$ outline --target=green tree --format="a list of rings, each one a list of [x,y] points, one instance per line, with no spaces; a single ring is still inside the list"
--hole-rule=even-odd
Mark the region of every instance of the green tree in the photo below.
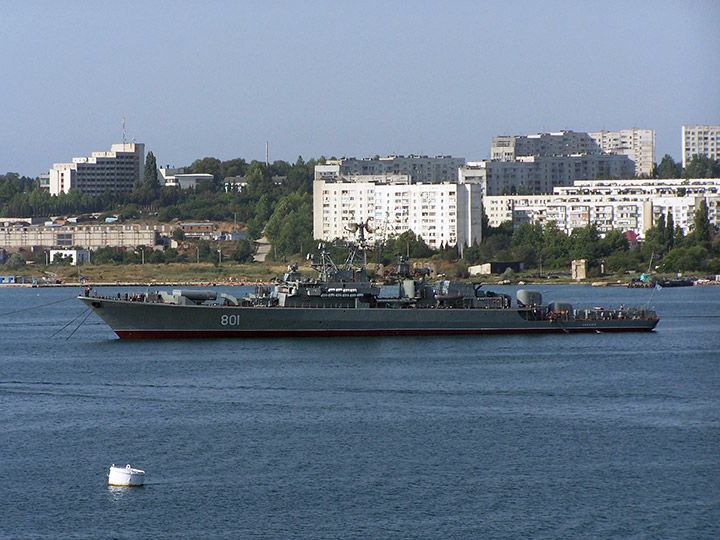
[[[5,264],[8,269],[15,270],[25,266],[26,262],[22,255],[18,253],[12,253],[8,258]]]
[[[244,159],[240,158],[229,160],[221,163],[221,173],[222,177],[235,176],[244,176],[248,165]]]
[[[155,190],[160,187],[158,179],[157,162],[153,152],[149,152],[146,156],[143,180],[143,187],[147,190]]]
[[[72,262],[72,257],[69,255],[66,256],[56,252],[51,262],[53,264],[64,266],[70,266]]]
[[[214,262],[216,259],[214,251],[211,248],[209,243],[205,239],[200,239],[195,243],[196,253],[196,258],[201,261],[205,261]]]
[[[158,214],[158,220],[162,222],[168,222],[174,219],[179,218],[181,214],[179,206],[170,205],[172,206],[165,206],[161,208]]]
[[[666,224],[666,218],[664,214],[661,214],[658,218],[654,227],[652,227],[645,232],[645,249],[658,255],[663,255],[669,252],[671,241],[668,239],[672,236],[672,232],[668,231]]]
[[[675,248],[668,253],[663,260],[660,266],[663,271],[676,272],[680,272],[696,270],[703,270],[703,261],[709,257],[708,250],[700,246],[694,246],[683,248]]]
[[[185,234],[182,228],[178,227],[172,230],[172,239],[178,242],[181,242],[185,240]]]
[[[264,194],[271,194],[273,186],[272,180],[264,173],[263,165],[255,161],[250,166],[246,174],[247,188],[247,192],[249,196],[258,199]]]
[[[393,238],[388,239],[385,248],[389,255],[395,257],[398,255],[408,255],[412,258],[423,258],[430,257],[434,252],[429,248],[421,236],[416,235],[411,229]]]
[[[241,239],[236,242],[234,246],[234,250],[232,255],[232,259],[240,263],[245,263],[253,261],[253,247],[251,243],[246,239]]]
[[[288,172],[288,185],[290,189],[297,190],[310,191],[312,188],[312,182],[314,174],[314,166],[305,163],[302,156],[298,156],[296,163],[292,166]]]
[[[544,266],[550,268],[561,268],[569,265],[569,237],[563,232],[558,229],[555,222],[551,221],[546,223],[543,229],[543,241],[542,258]]]
[[[276,205],[272,214],[265,227],[265,234],[274,248],[273,253],[277,252],[278,256],[287,256],[307,250],[314,244],[312,236],[312,195],[308,193],[303,194],[291,193],[280,200]]]
[[[720,177],[720,160],[716,161],[704,155],[694,155],[687,164],[686,168],[684,169],[683,176],[685,178],[716,178]]]
[[[629,248],[629,243],[623,232],[617,230],[613,230],[606,233],[604,237],[599,241],[598,250],[598,255],[602,257],[608,257],[613,254],[626,252]]]
[[[262,237],[263,227],[261,223],[257,218],[254,217],[247,221],[246,226],[246,232],[248,240],[252,242],[257,240]]]
[[[598,245],[599,235],[597,229],[593,223],[584,227],[573,229],[570,236],[570,245],[569,254],[572,259],[586,259],[589,265],[593,265],[599,254],[599,243]]]
[[[543,227],[539,224],[532,224],[525,222],[519,225],[517,229],[513,232],[511,244],[513,246],[520,246],[527,245],[535,251],[539,253],[543,246]]]
[[[675,229],[674,220],[671,212],[669,210],[666,216],[666,243],[669,250],[673,248],[675,243]]]
[[[208,174],[212,174],[214,178],[214,185],[217,186],[222,179],[222,164],[219,159],[212,157],[206,157],[204,158],[195,160],[190,167],[190,172],[197,174],[203,173]]]
[[[702,247],[706,249],[710,249],[711,235],[711,225],[708,218],[708,209],[705,200],[702,198],[695,211],[693,222],[694,226],[690,238],[693,245]]]
[[[255,218],[259,220],[261,223],[265,223],[269,219],[272,214],[272,201],[270,196],[265,192],[260,198],[255,206]]]
[[[663,179],[680,178],[682,175],[682,168],[681,164],[676,163],[670,155],[665,154],[661,160],[659,165],[655,166],[654,177]]]

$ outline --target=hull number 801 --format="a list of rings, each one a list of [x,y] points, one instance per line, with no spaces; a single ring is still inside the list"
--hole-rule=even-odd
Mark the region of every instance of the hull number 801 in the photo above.
[[[240,324],[241,319],[240,315],[226,315],[221,315],[221,325],[226,326],[236,326]]]

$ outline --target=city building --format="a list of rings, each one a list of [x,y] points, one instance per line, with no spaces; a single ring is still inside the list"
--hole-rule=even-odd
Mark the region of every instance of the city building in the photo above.
[[[70,265],[75,266],[84,262],[90,262],[90,251],[87,249],[51,249],[49,252],[49,260],[51,263],[58,262],[64,258],[70,260]]]
[[[470,162],[458,170],[458,181],[463,182],[471,182],[483,184],[485,194],[492,196],[517,193],[536,194],[552,193],[554,188],[572,185],[574,181],[582,179],[593,179],[599,177],[611,177],[624,178],[633,177],[635,170],[634,164],[626,155],[604,154],[575,154],[571,155],[521,156],[512,161],[490,161]]]
[[[631,231],[642,239],[646,231],[655,224],[661,215],[671,215],[674,223],[686,234],[692,231],[694,213],[700,201],[705,199],[708,209],[708,220],[720,227],[720,179],[628,179],[614,180],[576,181],[573,186],[555,188],[553,195],[520,195],[488,196],[482,201],[490,225],[495,227],[509,220],[515,228],[523,222],[545,224],[551,222],[568,235],[576,228],[594,224],[601,233],[612,230]]]
[[[96,196],[106,192],[115,193],[132,191],[134,185],[142,179],[144,165],[144,143],[123,143],[112,144],[110,152],[93,152],[91,157],[75,157],[71,163],[55,163],[49,173],[49,190],[51,194],[67,193],[71,189],[77,189],[86,194]]]
[[[448,156],[439,156],[433,157],[414,155],[407,156],[392,156],[360,159],[348,158],[329,160],[323,165],[316,165],[315,170],[315,180],[351,179],[356,176],[364,177],[373,176],[379,181],[396,182],[399,175],[404,175],[408,177],[410,183],[433,183],[452,182],[456,181],[458,168],[465,164],[465,159]]]
[[[50,176],[49,172],[44,174],[40,174],[38,177],[38,187],[40,191],[44,191],[49,192],[50,188]]]
[[[652,175],[655,164],[655,137],[654,130],[633,128],[613,132],[607,131],[590,132],[588,135],[598,144],[602,151],[608,153],[625,155],[635,163],[635,175],[639,177],[648,177]]]
[[[684,169],[690,160],[695,155],[703,155],[708,157],[713,160],[720,160],[720,125],[682,125],[682,140],[683,150],[682,165]]]
[[[169,225],[111,224],[90,224],[85,223],[69,225],[40,225],[16,224],[0,226],[0,247],[11,249],[41,247],[50,248],[59,248],[82,247],[88,249],[95,249],[103,247],[121,247],[134,248],[138,246],[154,246],[163,243],[162,237],[170,235],[174,227]]]
[[[161,186],[172,187],[183,189],[188,189],[195,188],[204,180],[213,181],[214,175],[206,173],[187,173],[185,168],[167,168],[158,168],[158,181]]]
[[[627,155],[604,152],[596,140],[587,133],[568,131],[517,136],[498,136],[493,138],[491,148],[491,159],[469,163],[458,171],[458,181],[484,184],[484,193],[491,196],[506,194],[536,194],[551,193],[555,187],[572,185],[575,180],[603,177],[614,177],[625,178],[635,176],[635,164]]]
[[[247,182],[245,176],[229,176],[224,178],[223,183],[223,187],[225,192],[236,192],[240,193],[247,188]]]
[[[437,249],[443,246],[469,246],[481,240],[482,209],[482,197],[481,186],[477,184],[452,182],[434,183],[399,184],[375,181],[363,181],[358,177],[353,181],[315,179],[314,184],[314,238],[330,241],[336,238],[352,239],[354,234],[348,230],[349,223],[368,222],[374,230],[367,235],[370,243],[411,230],[423,239],[430,248]]]
[[[530,135],[508,136],[499,136],[493,137],[491,149],[491,161],[515,161],[518,157],[529,156],[563,156],[577,154],[598,154],[602,152],[600,147],[597,143],[588,133],[568,131],[559,131],[561,132],[544,133]]]
[[[187,222],[183,223],[178,223],[178,227],[184,232],[186,238],[191,238],[198,239],[202,238],[209,239],[216,230],[217,228],[214,222]]]

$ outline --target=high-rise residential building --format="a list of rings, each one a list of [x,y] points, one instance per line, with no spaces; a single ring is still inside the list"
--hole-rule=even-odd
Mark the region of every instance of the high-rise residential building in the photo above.
[[[574,181],[584,179],[594,179],[599,177],[632,178],[635,170],[633,162],[626,156],[611,154],[576,154],[578,155],[520,156],[514,161],[490,161],[470,162],[459,170],[459,182],[473,182],[483,184],[485,195],[497,195],[518,193],[523,194],[544,194],[551,193],[555,187],[572,185]]]
[[[406,174],[410,183],[439,183],[456,181],[458,168],[465,164],[465,159],[448,156],[439,156],[433,157],[414,155],[409,156],[391,156],[365,159],[347,158],[327,161],[325,165],[319,165],[315,167],[315,179],[336,179],[341,178],[350,179],[355,176],[371,176],[391,178]]]
[[[459,181],[478,182],[485,185],[484,193],[490,196],[515,193],[536,194],[551,193],[555,187],[571,185],[575,180],[608,177],[629,178],[635,176],[635,163],[626,155],[604,152],[596,140],[587,133],[567,131],[530,135],[493,137],[490,160],[469,163],[459,170]]]
[[[720,160],[720,125],[682,125],[682,138],[683,150],[682,165],[684,169],[690,160],[694,155],[703,155],[708,157],[713,160]]]
[[[112,144],[110,152],[93,152],[91,157],[74,157],[71,163],[56,163],[49,172],[49,187],[50,193],[56,195],[62,192],[67,193],[71,189],[75,188],[87,194],[95,196],[108,192],[113,193],[132,191],[134,184],[142,178],[144,166],[144,143],[122,143]]]
[[[654,152],[655,142],[654,130],[633,128],[613,132],[605,131],[591,132],[587,134],[595,140],[603,152],[628,156],[635,164],[635,175],[648,177],[652,175],[655,162],[655,156]]]
[[[568,131],[515,136],[499,136],[493,137],[491,149],[491,160],[510,162],[525,156],[563,156],[577,154],[600,154],[601,150],[598,144],[588,133]]]
[[[433,250],[443,246],[469,246],[481,240],[482,224],[482,185],[452,182],[438,183],[393,183],[378,181],[364,181],[359,177],[352,181],[315,179],[314,184],[314,238],[328,241],[338,238],[351,239],[353,233],[348,231],[348,224],[362,221],[370,223],[374,231],[367,236],[370,242],[410,231],[421,237]]]

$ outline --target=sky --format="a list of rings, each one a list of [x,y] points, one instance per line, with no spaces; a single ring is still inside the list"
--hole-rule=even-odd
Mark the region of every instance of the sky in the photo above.
[[[185,166],[200,158],[264,160],[267,140],[270,161],[399,154],[450,155],[472,161],[489,158],[492,137],[567,130],[588,131],[640,128],[656,130],[656,162],[666,153],[680,162],[682,124],[720,124],[720,2],[716,0],[444,1],[195,1],[0,1],[0,173],[13,172],[33,177],[46,172],[56,163],[110,149],[110,144],[122,142],[124,117],[127,141],[143,142],[161,166]]]

